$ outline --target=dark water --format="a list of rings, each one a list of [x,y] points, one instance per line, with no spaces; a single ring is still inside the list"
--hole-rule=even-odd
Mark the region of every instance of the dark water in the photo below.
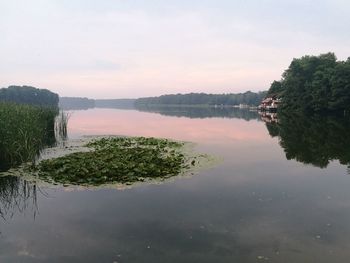
[[[92,190],[78,190],[58,189],[31,185],[17,178],[0,178],[0,206],[2,219],[0,225],[0,262],[211,262],[348,262],[350,257],[350,177],[348,173],[349,153],[349,122],[343,118],[304,118],[296,116],[276,120],[273,116],[263,116],[268,123],[258,120],[256,115],[251,118],[242,118],[213,116],[197,118],[191,113],[173,115],[162,112],[154,113],[125,110],[92,109],[74,112],[70,120],[69,127],[71,138],[86,134],[118,134],[164,137],[197,142],[197,151],[213,154],[223,159],[219,165],[189,178],[178,178],[160,185],[145,185],[125,190],[108,189]]]

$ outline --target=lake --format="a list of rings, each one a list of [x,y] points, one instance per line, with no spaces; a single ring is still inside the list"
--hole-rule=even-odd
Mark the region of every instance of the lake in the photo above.
[[[210,154],[220,159],[219,163],[192,176],[181,177],[168,180],[161,184],[145,184],[122,190],[110,188],[90,189],[77,189],[34,185],[20,178],[12,177],[0,177],[0,262],[160,262],[286,262],[348,262],[350,255],[350,187],[349,162],[350,156],[349,135],[350,126],[348,120],[329,118],[306,118],[294,116],[277,119],[273,116],[259,116],[256,112],[222,109],[153,108],[142,111],[113,109],[92,109],[73,112],[69,121],[68,130],[70,139],[86,135],[113,135],[148,136],[195,142],[196,151]]]

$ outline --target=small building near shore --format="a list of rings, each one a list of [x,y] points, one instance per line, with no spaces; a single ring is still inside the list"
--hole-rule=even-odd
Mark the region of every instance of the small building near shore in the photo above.
[[[258,108],[261,111],[277,111],[277,109],[279,106],[281,102],[281,99],[276,96],[278,95],[272,95],[274,96],[267,97],[262,101]]]

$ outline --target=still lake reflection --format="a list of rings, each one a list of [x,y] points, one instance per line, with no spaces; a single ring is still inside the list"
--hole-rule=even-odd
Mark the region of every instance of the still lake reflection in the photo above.
[[[143,113],[135,110],[95,109],[74,112],[69,123],[69,137],[74,138],[84,135],[113,134],[120,135],[163,137],[196,142],[198,151],[215,155],[224,159],[219,165],[190,178],[178,178],[160,185],[144,185],[122,191],[113,189],[83,190],[30,186],[16,178],[0,178],[1,223],[0,228],[0,262],[211,262],[348,262],[350,255],[350,177],[347,170],[349,151],[348,121],[329,118],[312,120],[293,118],[265,123],[253,112],[242,118],[236,114],[208,114],[206,118],[201,111],[200,118],[182,108],[169,115],[169,109]]]

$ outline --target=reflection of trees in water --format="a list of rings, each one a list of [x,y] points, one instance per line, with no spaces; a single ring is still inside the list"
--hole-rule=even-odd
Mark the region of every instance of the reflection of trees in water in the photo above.
[[[280,144],[286,153],[286,157],[288,160],[293,159],[306,164],[311,164],[315,166],[323,168],[328,166],[329,162],[333,160],[339,160],[340,163],[348,166],[348,172],[350,168],[350,119],[345,117],[323,116],[315,116],[309,117],[302,115],[280,115],[277,123],[265,123],[269,133],[272,137],[278,136],[280,140]]]
[[[243,119],[248,121],[253,119],[260,120],[257,111],[251,111],[247,109],[243,109],[228,107],[188,107],[184,106],[180,107],[172,106],[143,105],[138,105],[137,108],[140,111],[156,113],[163,115],[170,116],[180,117],[197,118],[210,118],[214,117],[229,118],[236,118]]]
[[[24,180],[18,177],[10,176],[0,177],[0,216],[5,220],[13,217],[17,212],[22,213],[28,210],[33,212],[34,219],[37,211],[37,187],[35,183],[31,183]]]

